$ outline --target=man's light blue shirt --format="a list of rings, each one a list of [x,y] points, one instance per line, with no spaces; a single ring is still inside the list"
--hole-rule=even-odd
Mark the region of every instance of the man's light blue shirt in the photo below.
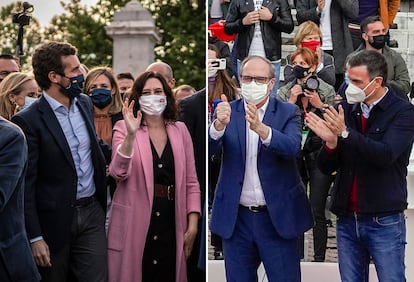
[[[76,199],[91,196],[95,194],[94,171],[91,156],[90,139],[86,124],[77,104],[77,98],[73,99],[69,109],[59,102],[50,96],[45,92],[43,92],[44,97],[50,105],[57,118],[69,145],[76,170],[78,176],[77,191]]]

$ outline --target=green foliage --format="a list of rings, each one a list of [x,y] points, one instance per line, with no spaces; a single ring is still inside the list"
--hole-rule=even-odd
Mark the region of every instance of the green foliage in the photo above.
[[[206,31],[205,16],[205,1],[184,0],[180,1],[168,0],[162,0],[154,1],[144,0],[142,5],[151,11],[156,21],[156,24],[162,37],[162,41],[160,45],[156,47],[156,58],[169,64],[173,68],[175,77],[178,85],[184,83],[192,85],[195,89],[200,89],[205,86],[205,50],[206,39],[205,35]]]
[[[68,12],[52,18],[51,23],[45,30],[45,39],[52,41],[62,41],[70,43],[77,47],[79,57],[82,63],[89,67],[92,67],[100,65],[111,65],[112,59],[112,42],[111,37],[107,36],[104,28],[105,22],[101,20],[101,18],[92,12],[92,9],[85,6],[81,6],[80,0],[73,0],[67,4],[61,2],[62,7]]]
[[[18,2],[5,6],[0,9],[0,38],[1,54],[9,54],[16,55],[16,48],[19,26],[20,25],[12,22],[12,15],[19,12],[23,11],[22,2],[18,0]],[[36,18],[31,18],[29,26],[24,26],[23,41],[23,49],[24,55],[20,57],[20,65],[22,66],[22,70],[26,72],[31,72],[31,56],[35,48],[38,44],[42,42],[42,35],[40,32],[40,25]]]
[[[170,65],[174,71],[174,75],[177,81],[177,85],[184,84],[189,84],[198,89],[205,87],[205,45],[206,39],[205,35],[206,31],[205,22],[205,0],[140,0],[143,7],[148,9],[152,14],[159,32],[162,37],[162,42],[155,49],[156,60],[164,61]],[[115,11],[130,1],[122,0],[114,1],[104,0],[99,0],[93,14],[99,13],[101,19],[105,19],[108,24]]]

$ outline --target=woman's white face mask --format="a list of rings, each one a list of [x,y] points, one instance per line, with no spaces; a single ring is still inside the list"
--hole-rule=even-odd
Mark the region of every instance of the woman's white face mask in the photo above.
[[[166,107],[167,103],[167,100],[166,96],[162,95],[144,95],[139,98],[140,110],[142,110],[145,114],[150,115],[161,115],[164,111]]]

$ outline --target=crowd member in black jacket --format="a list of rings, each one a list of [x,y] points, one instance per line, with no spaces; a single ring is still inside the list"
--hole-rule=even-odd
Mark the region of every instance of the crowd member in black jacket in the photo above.
[[[280,70],[281,48],[282,43],[281,36],[281,32],[290,33],[293,31],[294,27],[293,19],[291,13],[290,7],[287,0],[272,0],[266,1],[258,0],[254,1],[234,0],[231,3],[227,14],[225,27],[224,29],[227,34],[239,34],[234,47],[236,50],[236,57],[240,62],[249,55],[257,55],[269,59],[275,66],[275,75],[276,81],[271,93],[272,96],[275,96],[279,84]]]

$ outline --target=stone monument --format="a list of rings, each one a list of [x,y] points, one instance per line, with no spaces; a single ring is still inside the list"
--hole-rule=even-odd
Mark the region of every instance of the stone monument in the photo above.
[[[154,61],[154,46],[162,41],[158,32],[153,19],[151,13],[147,10],[136,0],[132,0],[118,11],[114,13],[113,22],[106,27],[106,32],[113,40],[113,69],[116,74],[120,72],[131,72],[134,77],[146,69],[146,67]]]

